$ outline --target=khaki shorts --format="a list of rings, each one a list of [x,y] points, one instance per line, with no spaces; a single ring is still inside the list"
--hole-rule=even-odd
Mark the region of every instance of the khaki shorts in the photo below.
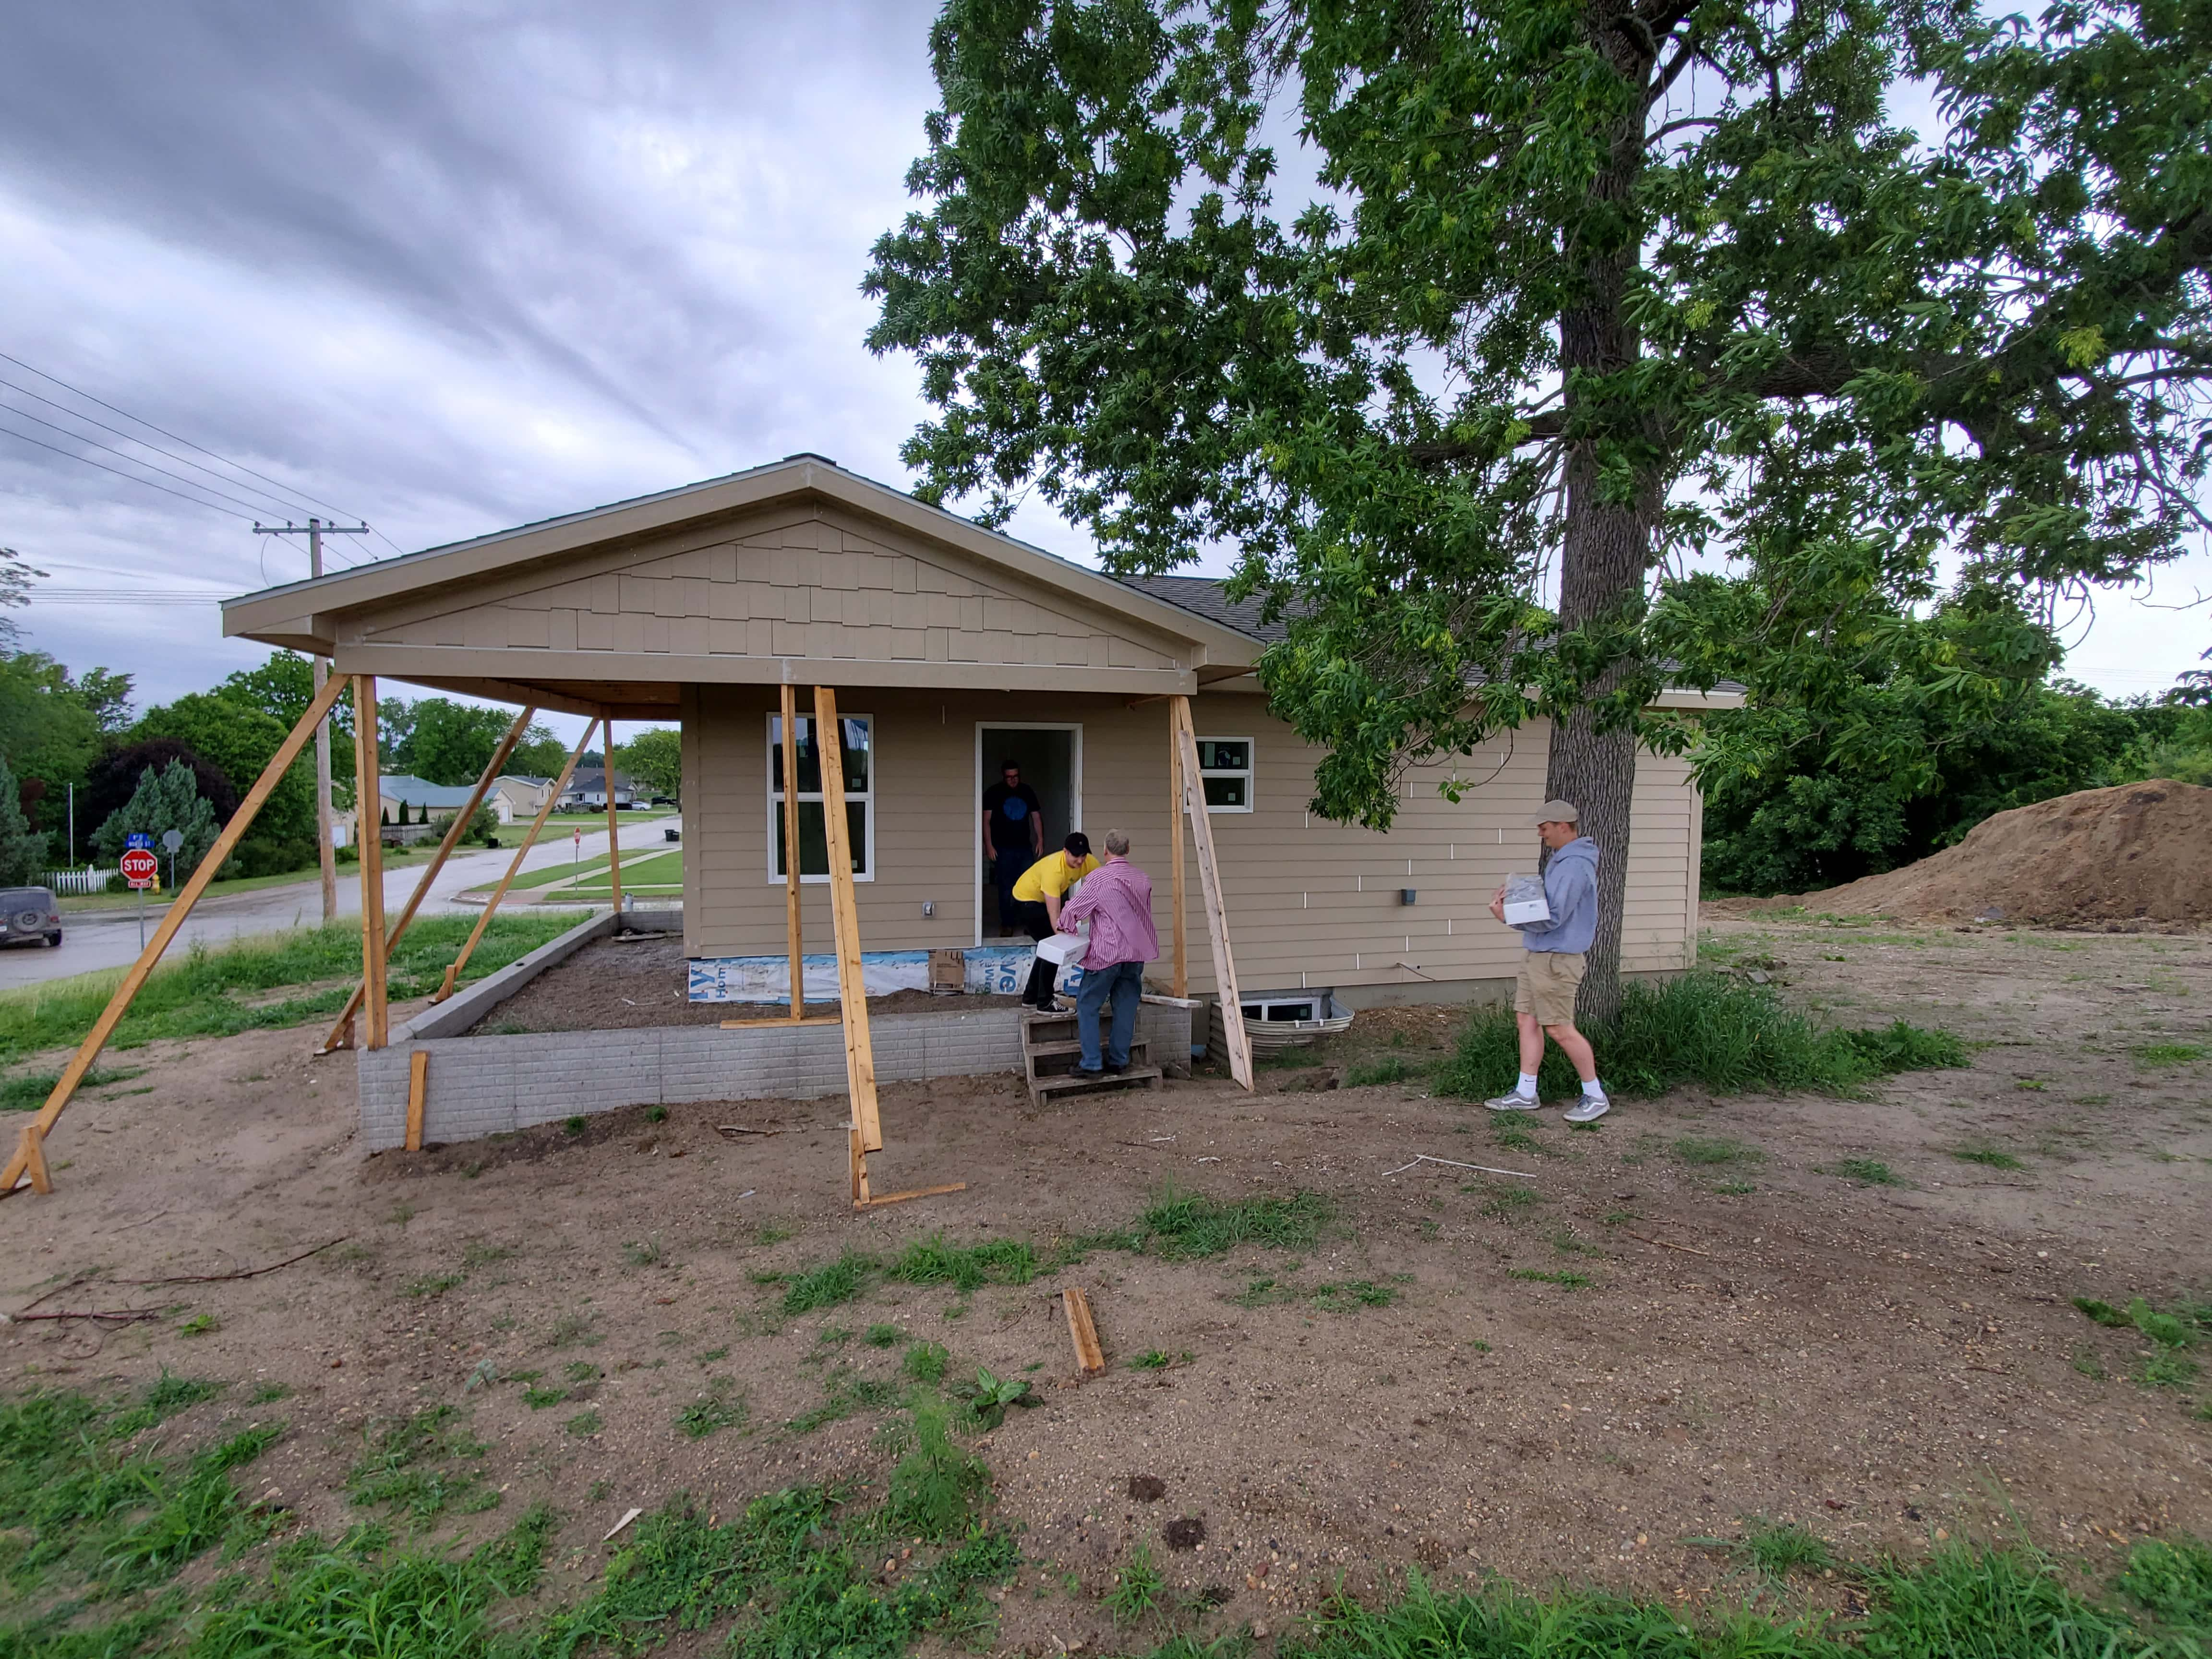
[[[1516,1012],[1533,1015],[1541,1026],[1572,1025],[1577,991],[1585,974],[1585,954],[1527,951],[1516,978],[1514,1006]]]

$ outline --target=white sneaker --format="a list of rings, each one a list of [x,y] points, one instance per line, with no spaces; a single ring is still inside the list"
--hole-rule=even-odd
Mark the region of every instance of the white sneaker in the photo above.
[[[1500,1096],[1486,1100],[1484,1103],[1487,1109],[1494,1112],[1536,1111],[1540,1109],[1540,1101],[1534,1096],[1522,1096],[1516,1092],[1510,1092]]]
[[[1565,1121],[1573,1124],[1593,1122],[1609,1112],[1609,1100],[1605,1097],[1584,1095],[1563,1114]]]

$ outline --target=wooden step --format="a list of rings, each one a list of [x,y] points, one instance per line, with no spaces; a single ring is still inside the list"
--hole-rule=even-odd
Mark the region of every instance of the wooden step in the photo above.
[[[1037,1078],[1029,1085],[1032,1096],[1040,1101],[1048,1095],[1103,1089],[1115,1085],[1140,1084],[1154,1091],[1163,1087],[1163,1073],[1158,1067],[1132,1066],[1119,1074],[1109,1073],[1096,1077],[1079,1077],[1072,1073]]]
[[[1079,1039],[1057,1040],[1027,1045],[1025,1051],[1031,1059],[1081,1054],[1082,1045]],[[1133,1061],[1146,1055],[1147,1040],[1137,1039],[1132,1042],[1130,1051]]]

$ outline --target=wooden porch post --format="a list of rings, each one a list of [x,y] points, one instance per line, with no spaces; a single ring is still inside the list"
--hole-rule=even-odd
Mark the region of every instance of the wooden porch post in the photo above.
[[[786,875],[787,921],[791,1019],[797,1023],[804,1020],[803,949],[798,794],[795,687],[787,680],[781,688],[781,746],[784,794],[783,814]]]
[[[204,890],[250,827],[272,791],[293,765],[346,685],[343,678],[333,678],[314,694],[309,706],[161,920],[151,939],[128,971],[54,1086],[40,1112],[26,1127],[36,1133],[19,1139],[18,1147],[0,1173],[0,1197],[14,1190],[31,1163],[41,1154],[45,1135],[50,1133],[168,945],[181,928]]]
[[[577,744],[553,783],[531,828],[454,961],[447,970],[441,987],[430,999],[434,1003],[444,1001],[453,994],[459,976],[486,929],[492,916],[536,842],[592,738],[598,721],[588,720]]]
[[[818,685],[815,691],[815,733],[822,787],[842,1019],[851,1100],[855,1202],[866,1202],[865,1167],[860,1155],[883,1148],[857,915],[857,898],[852,868],[842,760],[842,733],[834,689]]]
[[[1183,787],[1178,723],[1176,705],[1170,702],[1168,711],[1170,799],[1169,830],[1171,846],[1172,994],[1178,998],[1188,998],[1188,973]]]
[[[368,830],[358,837],[363,961],[364,1048],[372,1050],[381,1049],[388,1042],[388,1009],[386,999],[386,946],[382,893],[380,776],[378,749],[375,677],[358,674],[352,678],[356,704],[356,821]]]
[[[386,935],[385,946],[386,959],[404,934],[437,876],[534,716],[535,707],[526,707],[508,730],[487,763],[469,799],[453,819],[410,898]],[[325,1054],[351,1045],[350,1029],[363,997],[363,988],[357,986],[317,1053]]]
[[[1181,763],[1183,798],[1196,851],[1218,995],[1221,1000],[1232,1078],[1249,1091],[1255,1086],[1249,1039],[1244,1024],[1230,938],[1224,900],[1204,794],[1188,698],[1177,695],[1170,699]]]
[[[603,711],[601,721],[605,761],[603,774],[605,788],[609,841],[611,896],[613,910],[618,919],[623,908],[615,787],[613,781],[615,741],[611,712]]]

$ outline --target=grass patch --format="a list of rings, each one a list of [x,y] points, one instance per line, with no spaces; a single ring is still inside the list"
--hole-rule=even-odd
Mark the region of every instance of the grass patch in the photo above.
[[[742,1427],[749,1417],[749,1406],[743,1394],[726,1380],[714,1379],[699,1397],[675,1413],[674,1425],[688,1439],[702,1439],[728,1427]]]
[[[1272,1249],[1311,1249],[1333,1212],[1321,1194],[1302,1190],[1286,1198],[1261,1197],[1226,1202],[1198,1194],[1182,1194],[1170,1187],[1142,1213],[1133,1231],[1133,1247],[1169,1261],[1197,1260],[1217,1256],[1244,1244]]]
[[[848,1365],[839,1365],[824,1379],[824,1397],[819,1404],[792,1419],[787,1425],[794,1434],[807,1434],[831,1422],[842,1420],[866,1411],[884,1409],[892,1404],[896,1395],[890,1382],[883,1378],[864,1375]]]
[[[863,1253],[849,1250],[836,1261],[789,1277],[780,1305],[786,1315],[793,1315],[841,1304],[859,1296],[874,1265],[872,1260]]]
[[[2140,1046],[2133,1051],[2133,1059],[2137,1069],[2157,1069],[2190,1064],[2203,1059],[2208,1051],[2203,1045],[2170,1042]]]
[[[1743,1567],[1771,1583],[1780,1583],[1792,1572],[1818,1573],[1833,1567],[1836,1559],[1826,1542],[1799,1524],[1771,1522],[1754,1516],[1746,1521],[1742,1537],[1736,1540],[1695,1538],[1684,1540],[1693,1546],[1725,1551]]]
[[[870,1325],[863,1334],[863,1340],[870,1347],[886,1348],[896,1346],[906,1340],[904,1333],[896,1325],[879,1322]]]
[[[1133,1547],[1128,1561],[1118,1574],[1106,1602],[1115,1624],[1127,1626],[1138,1622],[1158,1607],[1166,1595],[1165,1580],[1154,1564],[1148,1542],[1140,1541]]]
[[[1764,1153],[1740,1141],[1726,1137],[1681,1136],[1672,1143],[1673,1154],[1682,1163],[1698,1166],[1730,1165],[1763,1162]]]
[[[1024,1285],[1033,1280],[1039,1268],[1034,1250],[1024,1242],[1000,1238],[969,1246],[949,1245],[940,1235],[912,1243],[884,1269],[886,1277],[900,1282],[921,1285],[950,1284],[963,1294],[970,1294],[988,1284]]]
[[[1693,972],[1659,982],[1633,981],[1624,987],[1624,1006],[1618,1021],[1584,1027],[1610,1091],[1628,1096],[1655,1096],[1686,1085],[1699,1085],[1717,1093],[1806,1090],[1849,1095],[1889,1072],[1963,1066],[1968,1057],[1963,1043],[1950,1035],[1897,1022],[1887,1027],[1857,1030],[1823,1030],[1768,990],[1721,973]],[[1437,1079],[1440,1093],[1480,1099],[1506,1091],[1518,1073],[1518,1034],[1510,1009],[1490,1005],[1472,1012]],[[1540,1091],[1547,1097],[1578,1093],[1580,1082],[1563,1054],[1549,1048],[1540,1072]]]
[[[1486,1187],[1469,1187],[1462,1189],[1483,1191],[1487,1194],[1479,1210],[1481,1214],[1502,1220],[1510,1220],[1545,1201],[1534,1188],[1522,1184],[1494,1184]]]
[[[149,976],[111,1040],[111,1048],[123,1050],[161,1038],[226,1036],[334,1015],[345,1000],[360,967],[361,933],[355,923],[256,936],[217,950],[196,944]],[[0,1061],[41,1049],[77,1044],[103,1010],[125,970],[113,969],[0,993]],[[470,916],[420,916],[391,957],[388,993],[395,1001],[434,991],[474,922]],[[494,917],[470,963],[465,983],[504,966],[574,925],[574,917],[502,913]],[[319,985],[295,996],[270,998],[269,992]]]
[[[1830,1165],[1818,1167],[1817,1171],[1867,1185],[1901,1187],[1905,1184],[1884,1162],[1865,1158],[1854,1158],[1839,1160]]]
[[[1316,1307],[1333,1311],[1364,1307],[1388,1307],[1397,1299],[1398,1291],[1390,1286],[1376,1285],[1365,1279],[1335,1283],[1325,1283],[1315,1288],[1309,1297]]]
[[[900,1369],[902,1375],[916,1382],[933,1384],[942,1381],[949,1359],[949,1352],[943,1345],[924,1340],[909,1348],[902,1358]]]
[[[2019,1171],[2027,1167],[2023,1160],[2012,1154],[1996,1148],[1975,1146],[1954,1148],[1950,1155],[1960,1161],[2006,1171]]]
[[[1401,1083],[1421,1075],[1425,1068],[1401,1054],[1385,1054],[1353,1061],[1347,1068],[1344,1079],[1345,1087],[1359,1087]]]
[[[1589,1276],[1577,1272],[1565,1270],[1544,1271],[1530,1269],[1510,1270],[1508,1276],[1516,1279],[1552,1284],[1570,1290],[1589,1288],[1595,1283]]]
[[[21,1074],[0,1081],[0,1111],[34,1111],[42,1108],[59,1079],[59,1072]],[[144,1067],[106,1068],[95,1067],[87,1074],[80,1087],[89,1090],[132,1079],[144,1074]]]
[[[488,1448],[467,1432],[457,1407],[441,1403],[402,1418],[374,1423],[364,1435],[364,1451],[349,1472],[347,1491],[356,1505],[402,1510],[416,1523],[430,1522],[450,1508],[471,1514],[496,1507],[501,1494],[485,1486],[481,1472],[456,1466],[483,1459]]]

